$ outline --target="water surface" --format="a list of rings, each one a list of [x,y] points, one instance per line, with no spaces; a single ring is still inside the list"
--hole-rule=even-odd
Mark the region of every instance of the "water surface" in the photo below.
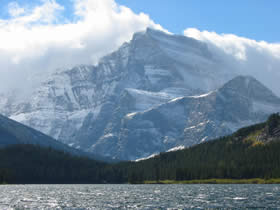
[[[0,209],[118,209],[174,209],[197,208],[275,208],[280,207],[280,185],[4,185],[0,187]]]

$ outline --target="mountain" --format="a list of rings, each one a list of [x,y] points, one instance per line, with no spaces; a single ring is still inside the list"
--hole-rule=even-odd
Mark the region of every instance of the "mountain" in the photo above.
[[[104,158],[100,156],[87,153],[77,150],[66,145],[42,133],[24,125],[0,115],[0,148],[7,147],[13,145],[35,145],[46,148],[50,148],[54,149],[58,151],[62,151],[76,156],[87,157],[93,159],[111,162],[112,160],[108,158]]]
[[[0,143],[1,147],[2,147],[15,144],[31,144],[38,145],[46,147],[52,147],[61,150],[67,150],[71,149],[61,143],[44,134],[26,126],[22,125],[19,123],[9,119],[1,115],[0,116]]]
[[[136,162],[131,161],[114,164],[108,164],[85,158],[74,156],[48,148],[31,145],[14,145],[3,148],[0,148],[0,183],[23,184],[68,184],[72,183],[76,184],[99,183],[142,183],[145,181],[159,182],[163,180],[183,180],[187,183],[200,183],[200,179],[213,179],[206,182],[216,183],[217,179],[228,179],[226,180],[217,180],[220,182],[224,181],[227,183],[248,183],[249,181],[253,183],[279,183],[280,171],[280,155],[279,151],[280,147],[280,118],[279,114],[272,114],[266,122],[243,128],[231,135],[197,145],[183,150],[163,153],[147,160]],[[240,180],[241,179],[254,179],[252,180]],[[262,178],[262,180],[255,178]]]
[[[149,180],[157,181],[162,180],[194,180],[209,179],[244,179],[261,178],[266,180],[275,178],[279,179],[280,175],[280,155],[279,151],[280,147],[280,118],[279,114],[272,114],[266,122],[243,128],[231,135],[207,142],[182,150],[173,152],[163,153],[153,158],[135,163],[130,165],[129,169],[131,182],[141,182]],[[211,181],[215,184],[215,180]]]
[[[130,110],[126,110],[127,113],[134,111],[145,110],[174,98],[181,96],[199,94],[216,88],[232,77],[228,72],[223,70],[221,61],[214,57],[208,49],[207,45],[193,39],[181,36],[174,36],[150,29],[146,31],[135,34],[130,43],[126,43],[117,51],[101,59],[97,66],[81,66],[59,71],[45,79],[33,92],[25,96],[18,90],[8,94],[4,94],[0,99],[0,112],[13,119],[36,129],[76,148],[88,149],[107,133],[105,131],[116,107],[124,97],[132,97]],[[144,101],[137,97],[144,97]],[[215,75],[219,75],[219,81]],[[142,104],[134,104],[140,101]]]
[[[183,36],[171,35],[148,28],[145,32],[136,33],[130,42],[124,44],[116,51],[101,59],[97,66],[79,66],[69,69],[60,70],[46,78],[42,83],[29,94],[22,94],[19,90],[0,96],[0,112],[8,117],[40,131],[72,147],[97,154],[127,160],[137,159],[181,145],[187,146],[234,131],[239,127],[264,120],[265,116],[275,110],[276,96],[271,93],[264,87],[265,91],[255,94],[250,100],[239,97],[229,90],[224,92],[219,88],[227,82],[237,76],[238,72],[233,67],[229,66],[216,54],[209,50],[205,43]],[[226,110],[237,107],[239,102],[243,112],[248,114],[244,117],[236,110],[238,116],[231,116],[223,113],[223,105],[227,106]],[[246,97],[250,92],[244,83],[245,92],[240,93]],[[256,110],[251,111],[253,100],[258,101],[253,105]],[[191,112],[186,106],[191,106],[195,111]],[[188,137],[189,141],[183,140],[183,136]],[[199,105],[201,100],[204,106]],[[204,113],[200,116],[195,113]],[[248,78],[244,80],[254,81]],[[266,91],[267,95],[261,95]],[[231,93],[235,98],[231,99]],[[170,118],[166,115],[170,112]],[[263,101],[269,98],[267,102]]]
[[[258,81],[251,77],[247,76],[238,76],[230,81],[220,88],[207,94],[196,96],[179,97],[147,110],[131,113],[124,116],[126,117],[112,119],[112,127],[110,131],[113,134],[108,133],[98,144],[91,148],[95,152],[106,153],[109,149],[107,145],[113,148],[111,152],[120,159],[135,159],[154,154],[169,150],[169,149],[183,146],[188,147],[209,140],[232,133],[242,127],[257,123],[262,122],[268,117],[270,113],[279,112],[280,108],[280,99]],[[125,103],[120,103],[117,114],[121,113],[121,109],[125,109]]]

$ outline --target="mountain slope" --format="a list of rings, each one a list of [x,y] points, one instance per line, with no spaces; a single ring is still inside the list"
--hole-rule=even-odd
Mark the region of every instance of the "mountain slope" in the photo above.
[[[181,96],[200,94],[216,88],[234,76],[225,69],[223,63],[208,50],[207,45],[193,39],[182,36],[174,36],[150,29],[144,32],[136,33],[130,43],[126,43],[117,51],[101,59],[97,66],[80,66],[70,69],[60,70],[42,82],[40,86],[27,96],[22,97],[20,91],[15,91],[11,94],[4,95],[0,100],[0,110],[4,115],[40,131],[74,147],[85,149],[93,145],[102,137],[114,113],[112,112],[124,96],[130,97],[134,105],[128,110],[122,110],[128,113],[147,109],[171,99]],[[139,104],[138,95],[146,100],[146,104]]]
[[[139,183],[149,180],[155,181],[164,180],[182,180],[205,179],[221,178],[225,179],[243,179],[260,178],[267,179],[280,177],[280,118],[279,114],[274,114],[269,117],[267,122],[243,128],[231,135],[211,141],[182,150],[173,152],[163,153],[153,158],[144,161],[136,162],[125,162],[117,164],[107,164],[85,158],[75,157],[68,154],[51,149],[32,145],[14,145],[4,148],[0,148],[0,183],[35,183],[39,184],[46,183],[110,183]]]
[[[0,116],[0,142],[1,146],[5,146],[15,144],[31,144],[40,145],[46,147],[52,147],[63,150],[68,147],[65,146],[61,143],[37,131],[12,120],[9,119],[1,115]]]
[[[66,152],[76,156],[81,156],[104,161],[113,161],[110,159],[101,157],[101,156],[89,154],[75,149],[63,144],[44,134],[40,132],[19,123],[15,121],[9,119],[1,115],[0,116],[0,147],[6,147],[12,145],[26,144],[27,145],[36,145],[41,147],[50,148],[60,151]]]
[[[107,146],[110,142],[110,148],[116,147],[110,152],[119,158],[124,159],[136,159],[151,155],[155,153],[166,151],[174,147],[183,146],[188,147],[212,139],[229,134],[242,127],[261,122],[265,120],[269,114],[280,111],[280,99],[276,96],[259,82],[253,78],[248,76],[238,76],[227,83],[219,89],[204,95],[180,97],[169,101],[160,105],[147,110],[131,113],[126,115],[122,118],[116,119],[112,119],[112,126],[107,135],[103,137],[98,144],[91,148],[96,153],[105,154],[108,150]],[[121,103],[119,110],[115,112],[119,114],[121,109],[125,109],[125,103]]]
[[[242,128],[232,135],[224,137],[198,145],[192,147],[184,150],[174,152],[164,153],[148,160],[138,162],[129,166],[131,182],[141,182],[145,180],[183,180],[206,179],[243,179],[260,178],[267,179],[280,177],[280,155],[279,151],[280,147],[280,117],[277,113],[269,117],[268,121],[248,127]]]
[[[116,51],[101,59],[97,66],[79,66],[69,69],[61,70],[49,77],[44,81],[27,96],[21,96],[20,90],[0,97],[0,112],[8,117],[38,130],[75,148],[94,153],[127,160],[140,158],[178,146],[183,145],[187,146],[234,131],[241,126],[259,122],[268,114],[275,111],[275,101],[264,103],[254,103],[254,109],[260,109],[251,113],[252,99],[245,99],[236,95],[232,102],[230,92],[219,91],[220,96],[218,98],[216,90],[236,76],[238,71],[224,62],[220,57],[209,50],[206,44],[188,37],[171,35],[148,28],[145,32],[136,33],[130,42],[124,44]],[[228,119],[222,119],[224,106],[235,108],[239,104],[246,116],[242,118],[241,113],[237,113],[238,117],[226,115]],[[260,97],[271,98],[267,92],[260,88],[259,95],[255,93],[254,100]],[[198,113],[203,113],[201,117],[188,109],[184,109],[189,106]],[[184,136],[188,137],[189,141],[182,140]],[[216,110],[216,102],[220,110]],[[200,95],[200,97],[186,97]],[[164,128],[164,123],[169,125]],[[247,97],[245,92],[241,94]],[[203,106],[199,105],[202,100]],[[245,85],[244,89],[248,89]],[[224,96],[226,100],[222,100]]]

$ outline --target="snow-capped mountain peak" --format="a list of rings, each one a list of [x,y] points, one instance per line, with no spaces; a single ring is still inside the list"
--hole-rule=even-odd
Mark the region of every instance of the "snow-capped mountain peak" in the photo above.
[[[173,35],[151,29],[142,32],[136,33],[129,43],[125,43],[116,51],[102,58],[97,65],[87,66],[81,65],[73,68],[61,70],[45,79],[29,95],[18,100],[20,93],[15,91],[13,95],[6,94],[2,96],[0,102],[0,112],[11,118],[36,129],[76,148],[120,159],[136,159],[144,157],[182,145],[189,146],[234,131],[239,127],[264,120],[267,114],[276,111],[280,101],[273,93],[251,77],[237,77],[237,71],[223,62],[215,52],[211,51],[205,43],[183,36]]]

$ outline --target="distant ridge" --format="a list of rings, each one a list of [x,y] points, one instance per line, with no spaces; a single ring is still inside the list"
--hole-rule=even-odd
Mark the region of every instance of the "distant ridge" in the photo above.
[[[143,158],[143,153],[147,157],[173,148],[183,146],[187,147],[226,135],[230,134],[242,127],[265,121],[270,114],[280,111],[280,99],[267,88],[258,81],[252,77],[244,76],[237,76],[218,89],[202,95],[179,97],[164,101],[160,104],[149,109],[136,111],[126,115],[115,122],[116,129],[119,128],[119,133],[109,136],[104,137],[102,142],[94,147],[94,151],[102,153],[106,151],[106,145],[118,138],[119,142],[115,150],[117,156],[122,159],[132,159]],[[143,105],[145,101],[152,100],[152,97],[147,95],[145,99],[142,95],[130,91],[128,95],[121,98],[124,102],[119,105],[119,109],[128,109],[129,102],[140,97]],[[159,98],[164,98],[158,95]]]
[[[7,118],[2,115],[0,115],[0,147],[6,147],[10,145],[20,145],[24,144],[29,145],[36,145],[47,148],[53,148],[53,149],[69,153],[76,156],[80,156],[97,159],[98,160],[109,161],[113,161],[108,158],[104,158],[83,152],[72,148],[59,142],[48,136],[40,132],[21,124],[17,122]]]
[[[230,136],[226,136],[185,149],[173,152],[163,153],[150,159],[141,161],[130,165],[131,183],[141,183],[146,181],[146,183],[181,183],[208,183],[280,183],[280,118],[279,114],[272,114],[266,122],[242,128]]]

